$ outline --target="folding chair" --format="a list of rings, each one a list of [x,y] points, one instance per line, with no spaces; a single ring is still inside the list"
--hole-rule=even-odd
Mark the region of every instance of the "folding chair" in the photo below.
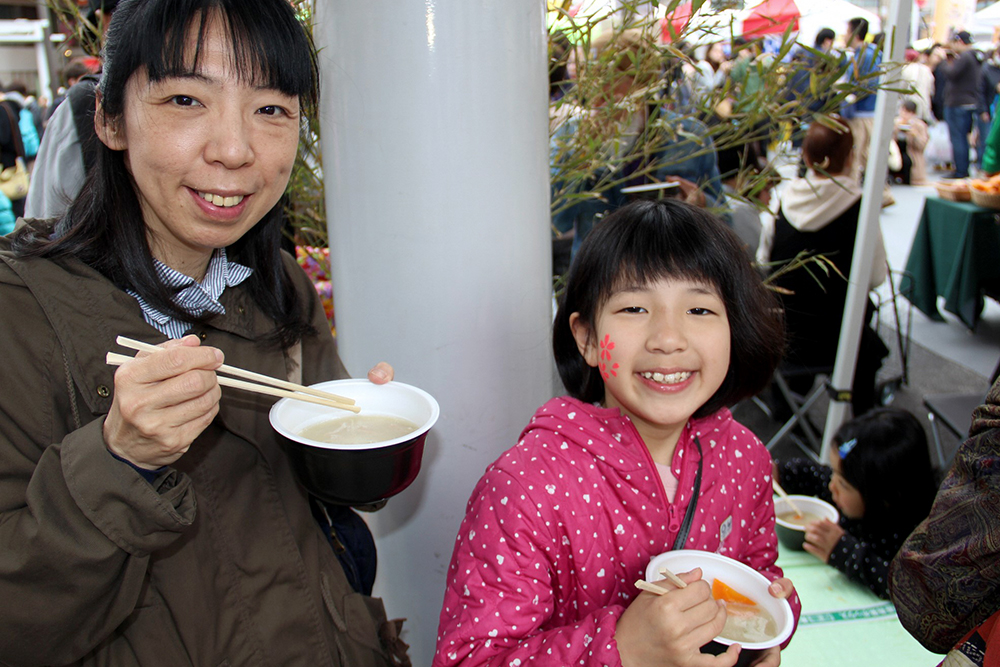
[[[960,441],[964,441],[968,437],[971,425],[973,411],[985,402],[986,391],[979,393],[951,394],[943,394],[924,396],[923,403],[928,410],[928,419],[930,423],[937,457],[940,469],[945,470],[949,461],[945,460],[939,426],[939,422]],[[994,385],[1000,377],[1000,361],[990,376],[990,386]]]
[[[895,331],[895,344],[901,367],[900,373],[883,379],[877,384],[877,400],[882,405],[889,405],[893,400],[898,389],[908,385],[908,365],[911,340],[913,303],[908,300],[914,284],[911,279],[907,292],[897,291],[897,284],[901,284],[909,274],[904,271],[894,271],[887,262],[887,282],[890,294],[884,299],[877,288],[869,291],[869,296],[875,307],[874,329],[881,335],[882,311],[884,306],[891,306],[893,318],[887,325]],[[901,311],[899,301],[901,297],[906,303],[905,331],[900,315]]]
[[[984,393],[970,393],[966,394],[943,394],[924,396],[923,405],[928,411],[928,419],[930,423],[938,463],[941,470],[946,470],[949,461],[945,459],[939,424],[942,425],[960,441],[964,441],[968,436],[971,425],[973,410],[984,402]]]
[[[821,436],[807,417],[807,412],[818,399],[826,392],[829,385],[828,377],[832,371],[830,367],[815,368],[786,366],[775,371],[772,382],[777,389],[777,394],[784,402],[791,415],[773,436],[768,441],[765,446],[769,451],[785,438],[790,438],[796,446],[814,461],[821,462],[820,455],[822,444]],[[813,378],[814,383],[810,390],[803,394],[792,389],[788,382],[797,378]],[[770,418],[775,418],[775,411],[762,400],[755,396],[754,401]],[[822,376],[820,383],[815,382],[816,376]],[[800,427],[798,433],[794,430],[796,426]]]

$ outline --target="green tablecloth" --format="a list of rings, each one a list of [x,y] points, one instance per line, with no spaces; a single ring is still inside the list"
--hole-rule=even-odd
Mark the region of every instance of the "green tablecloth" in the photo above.
[[[932,319],[944,320],[937,308],[937,296],[945,297],[945,310],[956,315],[970,328],[975,327],[982,309],[984,294],[1000,295],[1000,229],[997,225],[998,211],[983,208],[969,203],[949,201],[934,197],[928,197],[912,244],[900,290],[919,309]]]
[[[851,581],[836,570],[804,552],[782,549],[777,562],[795,585],[803,607],[799,625],[791,642],[782,652],[781,667],[935,667],[944,657],[925,650],[901,625],[890,602],[880,600],[869,590]]]

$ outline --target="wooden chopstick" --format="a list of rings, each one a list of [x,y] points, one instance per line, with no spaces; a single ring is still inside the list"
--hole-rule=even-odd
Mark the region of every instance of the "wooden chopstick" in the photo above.
[[[263,384],[279,387],[290,391],[304,393],[341,404],[354,405],[356,400],[341,396],[254,372],[223,364],[217,371]],[[160,352],[163,348],[140,341],[121,336],[117,336],[116,341],[121,346],[139,351],[152,352]]]
[[[796,517],[800,518],[804,516],[802,512],[798,507],[791,499],[786,492],[776,480],[772,479],[773,490],[778,493],[779,497],[785,500],[794,512]]]
[[[636,588],[648,592],[658,595],[663,595],[670,591],[669,590],[655,584],[644,581],[646,580],[639,579],[634,584]]]
[[[350,411],[356,413],[360,412],[360,408],[355,405],[349,405],[323,398],[244,381],[219,375],[217,379],[220,385],[272,396],[287,398]],[[106,364],[114,366],[119,366],[134,358],[109,351],[106,356]]]
[[[665,566],[659,569],[659,574],[667,578],[672,583],[679,588],[686,588],[687,584],[674,573]]]

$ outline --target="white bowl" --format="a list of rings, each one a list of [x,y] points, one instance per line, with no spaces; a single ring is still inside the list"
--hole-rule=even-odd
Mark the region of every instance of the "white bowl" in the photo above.
[[[790,523],[778,518],[778,514],[794,510],[785,498],[775,497],[774,506],[776,518],[776,532],[779,539],[784,546],[796,550],[802,550],[805,539],[805,527]],[[836,524],[839,520],[839,513],[836,507],[816,497],[800,495],[789,495],[790,499],[800,511],[814,514],[822,518],[827,518]]]
[[[653,582],[665,579],[658,571],[665,566],[677,575],[701,567],[703,579],[711,585],[718,578],[738,591],[751,598],[772,615],[778,628],[778,635],[765,642],[735,642],[722,636],[715,637],[714,641],[725,646],[735,643],[739,643],[744,652],[766,649],[781,644],[790,637],[794,628],[794,616],[788,600],[773,597],[768,589],[772,581],[739,561],[714,553],[696,550],[677,550],[660,554],[652,558],[646,569],[646,581]]]

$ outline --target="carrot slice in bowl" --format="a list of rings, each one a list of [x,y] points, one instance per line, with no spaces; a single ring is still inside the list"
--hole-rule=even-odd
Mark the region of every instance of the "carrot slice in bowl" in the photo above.
[[[712,586],[712,595],[714,599],[754,606],[757,604],[754,600],[740,593],[719,579],[714,579]]]

